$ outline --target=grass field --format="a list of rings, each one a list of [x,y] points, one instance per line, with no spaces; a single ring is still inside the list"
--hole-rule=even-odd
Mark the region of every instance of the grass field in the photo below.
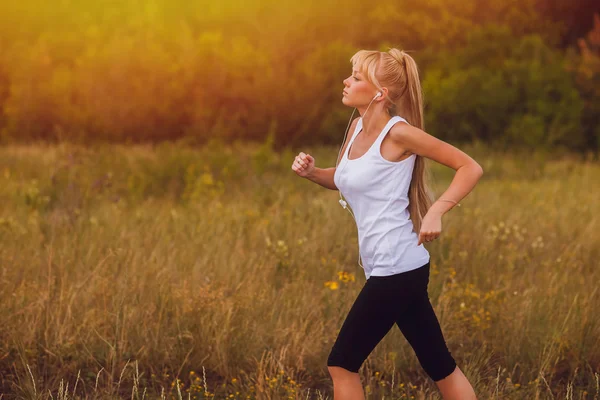
[[[337,194],[296,176],[290,166],[297,151],[312,153],[318,167],[332,167],[339,148],[294,149],[275,154],[268,146],[212,143],[201,150],[184,145],[76,147],[71,145],[7,146],[0,148],[0,385],[4,398],[99,398],[332,399],[332,386],[325,362],[338,330],[366,278],[357,263],[358,254],[355,221],[337,204]],[[503,154],[481,145],[462,148],[484,167],[484,175],[472,193],[443,217],[443,233],[427,246],[432,260],[430,295],[452,353],[482,399],[600,399],[600,320],[599,265],[600,165],[567,155],[538,152]],[[368,358],[360,372],[369,399],[439,399],[435,386],[426,376],[399,330],[395,326]],[[431,162],[435,194],[443,193],[455,171]]]

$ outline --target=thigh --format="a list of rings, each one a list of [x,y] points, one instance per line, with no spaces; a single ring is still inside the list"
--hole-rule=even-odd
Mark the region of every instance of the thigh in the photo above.
[[[375,347],[389,331],[395,322],[394,305],[389,302],[389,287],[381,280],[367,280],[348,313],[339,332],[328,359],[327,366],[340,366],[357,373],[360,367]]]
[[[405,309],[397,318],[396,323],[413,349],[421,365],[430,377],[435,381],[442,379],[451,373],[454,369],[456,365],[454,360],[450,352],[447,347],[440,325],[430,301],[427,292],[427,283],[420,282],[419,292],[411,299],[410,306]]]

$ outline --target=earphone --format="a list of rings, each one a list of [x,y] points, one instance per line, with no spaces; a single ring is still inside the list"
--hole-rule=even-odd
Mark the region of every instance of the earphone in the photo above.
[[[341,158],[340,157],[341,151],[346,140],[348,130],[353,116],[356,109],[355,107],[349,120],[344,137],[342,144],[338,153],[336,164],[336,169]],[[341,190],[338,189],[339,196],[340,198],[339,202],[342,207],[349,212],[355,221],[356,223],[356,219],[352,210],[348,206],[347,202],[343,199],[342,195]],[[382,92],[378,91],[371,101],[364,115],[360,118],[364,118],[372,102],[377,98],[382,96]],[[362,264],[360,254],[360,246],[359,249],[359,254],[358,263],[360,267],[364,269],[364,267]],[[347,149],[344,151],[348,151],[348,147]],[[341,167],[340,170],[341,172]]]

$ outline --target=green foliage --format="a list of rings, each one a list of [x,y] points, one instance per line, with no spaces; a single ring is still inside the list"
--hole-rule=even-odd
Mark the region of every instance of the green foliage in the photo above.
[[[548,47],[537,34],[519,38],[514,36],[507,28],[489,27],[474,31],[464,49],[442,57],[451,61],[433,66],[424,81],[424,90],[427,95],[426,127],[443,138],[450,140],[471,140],[479,138],[509,146],[547,147],[561,145],[574,148],[584,139],[580,127],[582,102],[573,84],[572,77],[564,67],[564,57],[560,52]]]
[[[572,34],[557,19],[557,8],[545,7],[536,0],[505,1],[437,0],[422,2],[399,0],[379,4],[357,3],[341,9],[333,0],[285,4],[274,1],[243,4],[244,15],[231,14],[242,1],[208,4],[161,0],[142,4],[131,1],[112,4],[84,2],[51,4],[37,0],[0,3],[0,142],[45,140],[84,143],[112,142],[129,143],[185,139],[188,143],[203,144],[216,136],[225,141],[244,140],[265,142],[274,121],[278,128],[273,139],[273,146],[338,143],[351,111],[341,104],[342,80],[350,73],[349,57],[359,49],[407,48],[419,63],[427,105],[425,117],[432,134],[450,140],[481,141],[509,146],[559,146],[580,151],[598,150],[598,47],[592,34],[576,49],[560,48],[561,38]],[[132,190],[149,190],[133,177]],[[573,7],[561,6],[567,12],[574,12]]]
[[[580,144],[580,149],[591,148],[595,148],[600,149],[600,33],[600,14],[594,14],[594,26],[586,36],[578,41],[578,47],[579,53],[570,48],[567,54],[567,67],[570,72],[573,73],[578,93],[583,102],[581,129],[585,137],[584,143]]]

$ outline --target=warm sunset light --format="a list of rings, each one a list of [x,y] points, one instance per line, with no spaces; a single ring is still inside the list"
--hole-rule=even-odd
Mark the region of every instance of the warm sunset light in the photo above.
[[[343,6],[332,0],[310,2],[250,1],[80,1],[66,0],[55,2],[28,0],[2,2],[0,9],[0,130],[3,140],[49,139],[79,141],[144,142],[188,137],[203,143],[209,137],[261,140],[273,128],[277,144],[316,142],[336,143],[347,118],[340,96],[342,81],[351,71],[349,57],[359,48],[383,49],[394,46],[409,52],[420,64],[427,107],[426,124],[436,136],[453,141],[478,139],[509,144],[563,145],[581,150],[598,145],[596,126],[598,91],[590,92],[589,86],[597,87],[599,44],[593,26],[591,1],[562,5],[549,0],[530,0],[517,2],[461,0],[416,2],[407,0],[374,4],[348,3]],[[582,48],[589,49],[588,56],[581,57]]]
[[[398,0],[387,1],[279,0],[0,0],[0,399],[198,399],[269,400],[600,399],[600,275],[599,254],[600,176],[600,2],[592,0]]]

